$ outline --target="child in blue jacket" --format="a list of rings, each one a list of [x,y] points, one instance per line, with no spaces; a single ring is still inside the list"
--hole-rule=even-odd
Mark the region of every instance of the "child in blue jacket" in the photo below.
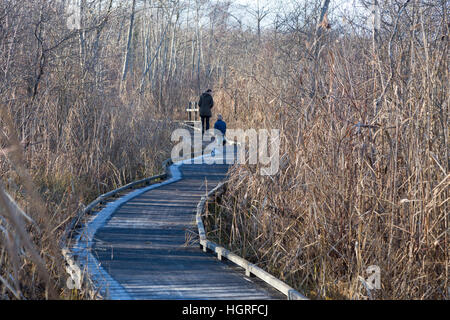
[[[225,137],[226,131],[226,124],[223,120],[222,115],[219,114],[217,118],[219,119],[215,122],[214,127],[216,135],[215,140],[216,138],[216,144],[218,149],[225,145],[226,143]],[[215,156],[215,152],[216,148],[215,147],[211,153],[212,156]]]
[[[216,138],[219,146],[227,144],[224,138],[226,133],[226,124],[223,120],[223,118],[221,114],[220,114],[216,117],[219,119],[215,122],[214,127],[214,129],[218,130],[220,132]]]

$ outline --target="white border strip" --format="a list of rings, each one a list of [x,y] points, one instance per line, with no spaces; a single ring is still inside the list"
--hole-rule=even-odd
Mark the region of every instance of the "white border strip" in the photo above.
[[[103,227],[115,211],[119,209],[122,205],[146,192],[159,187],[165,185],[178,181],[182,179],[181,172],[178,170],[179,164],[175,164],[169,167],[171,178],[163,182],[139,189],[124,196],[113,202],[108,203],[106,207],[97,213],[96,217],[86,226],[83,232],[76,236],[74,245],[71,251],[73,255],[77,255],[77,260],[80,264],[82,268],[88,272],[92,280],[104,295],[109,299],[131,300],[133,299],[123,287],[109,275],[107,271],[102,267],[100,262],[94,256],[91,250],[95,234],[102,227]]]
[[[182,175],[179,167],[183,164],[192,164],[197,159],[201,159],[205,162],[206,159],[211,158],[211,155],[204,155],[183,160],[173,164],[169,167],[171,178],[163,182],[139,189],[124,196],[113,202],[107,204],[105,208],[98,212],[95,218],[85,227],[83,232],[76,236],[74,245],[72,249],[72,255],[77,255],[77,261],[80,263],[81,269],[85,269],[88,272],[91,279],[100,290],[104,297],[113,300],[133,300],[132,296],[126,291],[126,289],[110,276],[93,254],[91,249],[96,232],[105,225],[114,212],[127,202],[153,189],[182,180]]]

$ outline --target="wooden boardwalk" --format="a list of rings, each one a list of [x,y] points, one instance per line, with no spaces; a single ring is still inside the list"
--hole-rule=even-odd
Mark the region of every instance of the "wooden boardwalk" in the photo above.
[[[225,164],[194,164],[187,161],[181,164],[171,166],[172,177],[167,181],[132,194],[102,210],[91,222],[84,239],[80,238],[77,244],[79,259],[86,258],[90,274],[94,281],[102,290],[107,299],[181,299],[185,300],[206,299],[210,300],[225,299],[285,299],[284,295],[269,287],[262,281],[254,277],[246,277],[243,270],[233,264],[217,260],[212,254],[203,252],[199,247],[195,212],[198,203],[203,196],[220,182],[225,179],[229,166]],[[87,255],[80,254],[89,251]]]

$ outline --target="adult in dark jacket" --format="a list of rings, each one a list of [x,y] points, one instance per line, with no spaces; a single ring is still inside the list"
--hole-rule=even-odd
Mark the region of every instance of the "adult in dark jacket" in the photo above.
[[[209,130],[210,126],[210,119],[212,115],[211,110],[214,106],[214,102],[211,89],[209,89],[201,95],[198,103],[200,111],[200,115],[202,123],[202,135],[203,135],[205,131]]]

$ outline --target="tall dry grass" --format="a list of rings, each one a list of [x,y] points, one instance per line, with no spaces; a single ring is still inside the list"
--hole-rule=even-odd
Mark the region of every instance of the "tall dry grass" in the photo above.
[[[320,55],[316,61],[307,57],[308,47],[296,50],[289,32],[266,40],[266,45],[250,64],[241,66],[234,81],[235,88],[225,88],[218,93],[225,116],[233,128],[277,128],[281,130],[280,171],[274,176],[260,176],[259,166],[236,166],[231,172],[226,195],[220,201],[208,223],[210,236],[314,299],[449,299],[449,293],[449,211],[450,186],[448,30],[446,6],[425,7],[418,1],[397,15],[397,23],[388,28],[374,57],[367,35],[340,35],[332,30],[326,33]],[[368,277],[366,270],[371,265],[380,266],[382,287],[378,290],[367,290],[361,280]],[[316,79],[317,92],[312,97],[310,89]],[[312,78],[317,62],[319,72]],[[237,111],[232,107],[238,103]]]
[[[34,299],[51,298],[67,298],[74,295],[65,286],[67,278],[59,245],[62,234],[65,228],[78,211],[100,194],[118,187],[134,180],[160,173],[162,161],[170,156],[170,134],[174,125],[164,120],[158,121],[135,109],[123,107],[110,114],[96,124],[102,138],[92,137],[81,146],[74,145],[78,140],[67,137],[61,139],[62,145],[53,145],[49,137],[40,145],[28,151],[13,135],[8,135],[9,142],[3,150],[4,160],[1,174],[8,177],[4,185],[0,186],[2,207],[0,224],[2,233],[0,262],[2,287],[1,298]],[[94,130],[85,128],[87,133],[92,134]],[[78,292],[80,299],[87,292]]]
[[[112,32],[116,31],[114,22],[121,16],[111,16],[104,29],[100,28],[98,22],[105,18],[102,14],[92,17],[83,35],[87,50],[84,56],[80,51],[80,33],[67,30],[64,11],[52,1],[28,1],[19,6],[9,1],[0,1],[0,51],[2,71],[0,85],[0,299],[56,299],[89,298],[87,291],[69,291],[66,285],[67,275],[60,245],[61,237],[65,228],[80,210],[100,194],[137,179],[161,173],[161,162],[170,156],[170,134],[174,126],[165,114],[154,106],[168,107],[165,103],[155,103],[151,91],[140,95],[136,87],[119,93],[117,82],[122,57],[116,53],[117,48],[109,43]]]

